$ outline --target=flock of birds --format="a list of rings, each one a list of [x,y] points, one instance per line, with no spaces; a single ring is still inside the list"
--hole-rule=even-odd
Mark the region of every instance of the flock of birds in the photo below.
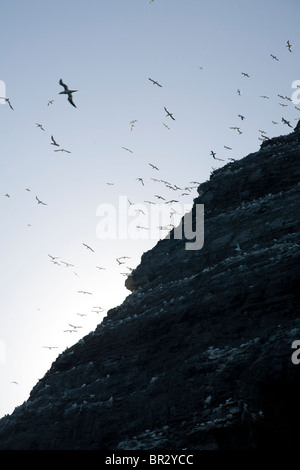
[[[170,200],[160,194],[154,194],[153,197],[165,204],[179,203],[179,197],[188,196],[193,189],[198,187],[200,183],[197,181],[192,181],[186,186],[179,186],[163,179],[154,177],[150,179],[154,182],[161,183],[170,190],[176,192],[177,196],[176,199],[171,198]],[[74,95],[78,90],[69,88],[60,78],[59,85],[64,88],[59,94],[67,97],[67,101],[72,107],[77,108],[74,102]],[[48,253],[51,263],[58,266],[64,266],[68,268],[74,267],[74,264],[70,263]],[[55,152],[62,152],[71,153],[71,151],[63,148],[55,139],[52,134],[50,144],[53,145]],[[126,259],[131,257],[126,256],[122,256],[115,259],[118,265],[125,265],[129,272],[120,273],[125,276],[129,275],[133,268],[126,266]],[[171,223],[171,218],[177,213],[175,209],[170,206],[170,224],[158,227],[161,230],[166,230],[170,231],[175,225]],[[84,326],[70,323],[64,332],[73,334],[77,332]],[[175,120],[174,113],[169,111],[167,107],[163,106],[167,118],[174,122]],[[213,159],[224,162],[225,158],[219,158],[214,150],[211,150],[210,155]],[[160,88],[164,87],[161,83],[154,79],[149,77],[148,80],[155,86]],[[269,138],[264,130],[259,130],[260,134],[259,139],[263,141]],[[92,312],[99,314],[105,311],[101,306],[94,306]],[[136,128],[137,119],[134,119],[129,122],[131,132]],[[46,206],[48,204],[36,195],[35,198],[38,205]],[[230,129],[237,131],[240,136],[243,132],[239,126],[231,126]],[[11,110],[15,110],[9,98],[1,97],[8,104]],[[77,293],[85,295],[93,295],[92,291],[78,290]],[[278,97],[283,101],[293,101],[288,97],[278,93]],[[81,243],[85,248],[95,254],[95,249],[85,243]],[[285,125],[292,128],[290,121],[282,117],[281,122]],[[155,172],[159,172],[159,167],[149,161],[149,165]],[[58,346],[48,345],[44,345],[43,348],[50,350],[59,348]],[[288,40],[286,46],[291,54],[293,45]],[[143,186],[145,185],[143,176],[135,179]],[[269,54],[273,61],[279,62],[278,57],[273,54]],[[247,119],[243,114],[238,114],[238,118],[243,122]],[[246,72],[240,72],[247,80],[252,77]],[[46,131],[41,123],[36,123],[36,126],[42,131]],[[123,145],[122,149],[130,153],[134,151]],[[225,150],[232,151],[232,146],[224,145]],[[163,122],[164,127],[168,130],[172,130],[169,125]],[[53,105],[54,100],[50,99],[47,104],[49,106]],[[148,229],[150,228],[140,225],[136,227],[140,229]],[[148,200],[143,201],[149,204],[155,204],[156,202]],[[237,95],[242,96],[242,90],[237,89]],[[102,270],[107,269],[102,266],[96,266],[97,269]],[[78,316],[83,317],[88,313],[77,313]],[[288,103],[278,103],[283,107],[287,107]],[[265,95],[261,95],[261,99],[270,99]],[[135,204],[128,199],[129,206]],[[143,213],[142,209],[137,209],[136,212]],[[275,126],[279,121],[271,121]],[[107,182],[108,185],[113,185],[113,182]],[[9,198],[10,194],[6,193],[5,196]],[[233,157],[227,159],[233,161]],[[27,187],[25,191],[31,191]],[[297,106],[295,106],[298,111],[300,110]],[[203,70],[202,65],[199,69]],[[77,277],[76,271],[73,271]],[[151,3],[155,0],[150,0]],[[212,167],[213,171],[216,168]]]

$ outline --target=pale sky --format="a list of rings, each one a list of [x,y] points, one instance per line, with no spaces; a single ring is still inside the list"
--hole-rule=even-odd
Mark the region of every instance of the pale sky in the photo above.
[[[0,79],[5,85],[5,92],[14,109],[0,103],[0,212],[1,216],[0,377],[0,417],[22,404],[35,384],[47,371],[58,354],[94,329],[109,309],[120,304],[129,293],[124,287],[125,275],[139,263],[141,254],[158,243],[146,228],[133,230],[138,225],[149,228],[161,225],[152,215],[150,201],[183,211],[190,208],[197,193],[193,181],[205,182],[213,170],[259,149],[262,130],[269,137],[289,133],[292,129],[282,123],[282,116],[295,128],[300,112],[289,99],[293,94],[292,82],[299,79],[299,1],[287,1],[159,0],[85,0],[53,0],[49,2],[12,0],[1,6],[1,58]],[[101,237],[101,212],[105,207],[121,221],[111,240]],[[75,109],[61,94],[60,78],[77,92],[73,94]],[[71,333],[63,331],[72,328],[69,324],[82,327]],[[165,114],[164,106],[173,114],[175,121]],[[122,266],[115,259],[127,255]],[[211,150],[224,161],[212,159]],[[51,145],[51,134],[60,146]],[[172,199],[180,201],[174,205],[165,203]],[[104,310],[100,313],[93,311],[98,305]],[[287,40],[292,44],[292,53],[287,48]],[[58,349],[48,350],[42,346],[54,346]],[[170,186],[150,178],[167,181]],[[62,148],[71,152],[53,152]],[[149,78],[157,81],[161,87],[152,83]],[[241,133],[229,127],[240,127]],[[38,204],[36,196],[46,204]]]

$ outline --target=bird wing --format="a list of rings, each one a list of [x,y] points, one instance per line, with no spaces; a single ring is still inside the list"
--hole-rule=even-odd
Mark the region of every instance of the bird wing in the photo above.
[[[73,101],[73,97],[71,93],[70,95],[69,93],[68,100],[75,108],[76,106]]]
[[[62,79],[60,79],[59,84],[64,87],[64,88],[66,91],[70,89],[69,88],[66,84],[63,83]]]

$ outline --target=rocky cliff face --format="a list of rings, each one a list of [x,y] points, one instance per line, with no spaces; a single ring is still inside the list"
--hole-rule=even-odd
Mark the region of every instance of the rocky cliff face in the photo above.
[[[300,254],[299,249],[300,127],[290,134],[265,141],[258,152],[226,165],[212,174],[210,180],[200,185],[193,209],[195,217],[197,204],[204,204],[205,215],[204,246],[199,250],[186,250],[186,239],[163,239],[150,251],[144,254],[140,264],[126,281],[127,288],[132,292],[119,307],[112,309],[96,330],[60,355],[49,370],[33,389],[27,402],[0,421],[0,449],[97,449],[101,450],[166,449],[264,449],[276,446],[291,448],[299,443],[300,405],[300,366],[292,362],[292,342],[300,339],[299,276]]]

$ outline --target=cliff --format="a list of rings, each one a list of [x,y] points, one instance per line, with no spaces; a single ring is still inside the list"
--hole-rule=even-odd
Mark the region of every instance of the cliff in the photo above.
[[[300,366],[292,361],[292,343],[300,338],[299,280],[300,126],[289,134],[265,141],[258,151],[214,171],[210,179],[199,186],[192,213],[195,229],[197,205],[204,204],[204,246],[198,250],[186,250],[186,239],[166,238],[142,256],[141,263],[125,282],[131,293],[122,304],[110,311],[96,330],[60,355],[45,375],[32,390],[29,399],[11,414],[0,419],[0,449],[61,449],[132,450],[209,449],[224,450],[290,448],[298,445],[300,414]]]

